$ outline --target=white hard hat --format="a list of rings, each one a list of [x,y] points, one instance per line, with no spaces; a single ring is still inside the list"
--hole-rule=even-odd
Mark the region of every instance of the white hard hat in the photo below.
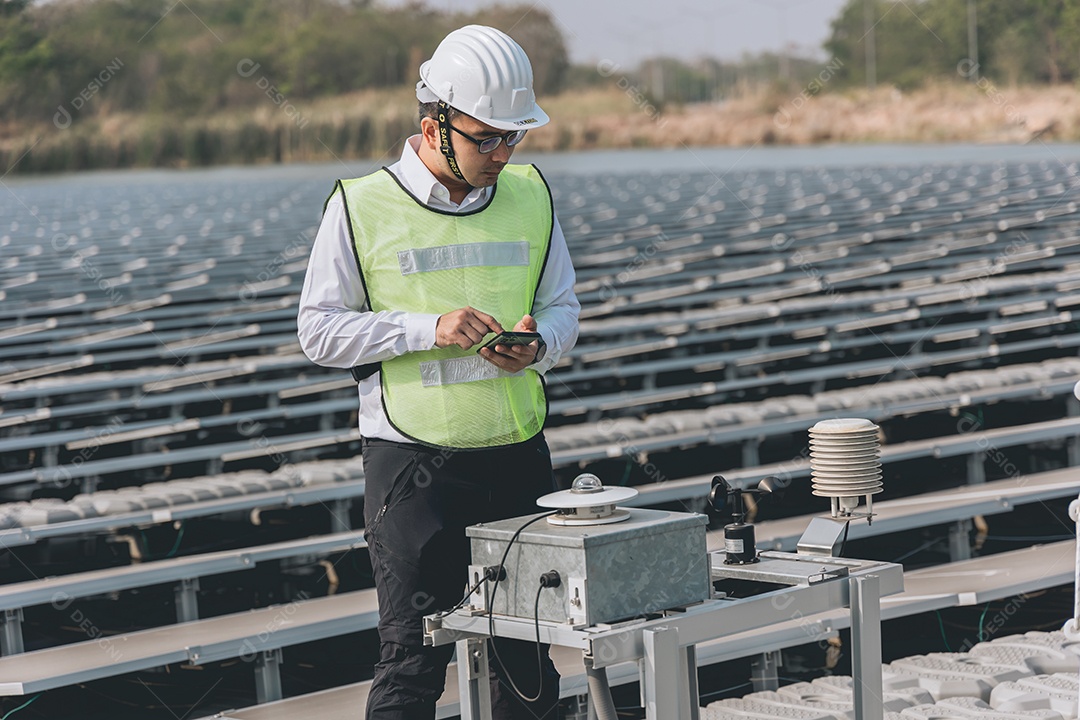
[[[536,104],[531,64],[524,50],[509,36],[494,28],[477,25],[468,25],[452,32],[438,45],[431,59],[422,64],[416,94],[421,103],[440,101],[497,129],[510,130],[530,129],[542,126],[549,121],[548,115]]]

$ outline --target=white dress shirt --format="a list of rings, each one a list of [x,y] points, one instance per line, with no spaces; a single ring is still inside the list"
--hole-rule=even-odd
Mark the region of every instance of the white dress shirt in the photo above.
[[[313,245],[298,309],[298,337],[304,353],[315,363],[326,367],[347,368],[386,360],[408,352],[435,349],[437,315],[392,310],[376,312],[366,309],[366,297],[357,268],[341,194],[336,192],[327,206]],[[554,218],[547,263],[535,296],[533,316],[547,347],[545,357],[530,367],[543,375],[577,342],[579,305],[573,290],[575,276],[566,241],[558,219]],[[416,134],[407,140],[400,160],[388,168],[409,192],[433,209],[460,213],[490,199],[491,188],[473,188],[460,204],[452,203],[449,192],[433,175],[417,154],[421,136]],[[383,407],[380,372],[359,382],[359,426],[362,436],[411,443],[390,425]]]

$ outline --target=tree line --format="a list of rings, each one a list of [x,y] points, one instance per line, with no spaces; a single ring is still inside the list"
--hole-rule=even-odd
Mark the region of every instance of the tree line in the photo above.
[[[412,86],[418,67],[449,30],[474,21],[511,31],[532,58],[538,93],[547,96],[565,89],[616,85],[661,107],[670,103],[717,102],[767,85],[786,91],[810,87],[810,93],[874,83],[910,88],[934,79],[960,81],[989,77],[1001,84],[1073,82],[1080,78],[1080,0],[849,0],[833,21],[824,61],[769,52],[736,60],[651,58],[631,68],[571,64],[560,28],[541,4],[488,8],[472,15],[434,10],[417,1],[403,7],[382,7],[369,0],[103,0],[0,0],[0,122],[13,129],[51,120],[59,127],[114,113],[145,113],[181,120],[265,104],[267,97],[287,111],[309,100],[363,89]]]
[[[473,21],[509,30],[530,55],[539,93],[552,93],[561,89],[569,63],[561,33],[542,7],[496,7],[475,15],[440,12],[416,3],[399,8],[376,7],[368,0],[151,0],[60,0],[38,4],[25,0],[0,0],[0,121],[49,120],[59,110],[86,109],[87,113],[142,112],[194,115],[263,103],[270,84],[279,98],[293,102],[366,88],[395,87],[415,83],[417,69],[450,30]]]
[[[826,51],[841,62],[844,69],[837,75],[841,85],[888,83],[905,89],[921,85],[927,80],[955,79],[970,80],[985,76],[1005,84],[1064,83],[1080,80],[1080,0],[849,0],[833,21],[830,39],[825,44]]]

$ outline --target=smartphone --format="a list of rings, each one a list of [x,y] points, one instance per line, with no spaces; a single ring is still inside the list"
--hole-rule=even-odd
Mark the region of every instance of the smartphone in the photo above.
[[[477,349],[477,353],[481,348],[490,348],[493,350],[496,345],[527,345],[541,337],[539,333],[535,332],[521,332],[506,331],[497,334],[489,340],[480,345]]]

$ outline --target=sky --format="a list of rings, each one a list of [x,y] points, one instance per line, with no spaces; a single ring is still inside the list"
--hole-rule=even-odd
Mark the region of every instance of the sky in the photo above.
[[[829,36],[831,22],[848,0],[534,0],[502,0],[503,5],[534,5],[550,12],[562,30],[573,62],[591,64],[604,60],[632,66],[644,58],[662,55],[688,60],[709,56],[725,60],[736,60],[745,53],[778,52],[785,47],[799,55],[820,58],[826,57],[821,45]],[[428,7],[447,10],[472,11],[497,4],[489,0],[427,0]],[[401,5],[405,0],[383,0],[383,5]]]

